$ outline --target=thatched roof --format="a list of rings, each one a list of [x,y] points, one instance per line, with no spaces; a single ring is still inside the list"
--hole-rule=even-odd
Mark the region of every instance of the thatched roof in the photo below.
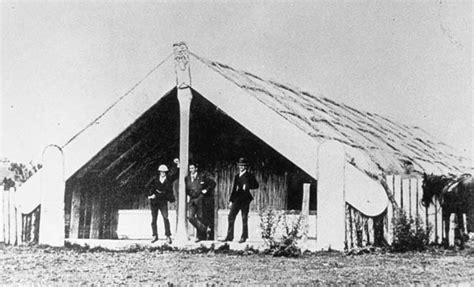
[[[343,144],[346,152],[346,176],[352,176],[352,180],[348,180],[345,187],[347,201],[365,214],[377,214],[386,207],[386,193],[378,183],[372,180],[373,175],[404,173],[409,169],[438,174],[470,172],[470,165],[468,159],[459,157],[454,149],[436,140],[422,129],[401,124],[374,113],[363,112],[321,96],[312,94],[291,86],[264,79],[253,74],[191,54],[192,86],[193,94],[202,96],[221,113],[232,118],[240,125],[316,180],[318,176],[318,150],[323,142],[333,140]],[[139,177],[145,181],[156,168],[157,160],[163,161],[161,143],[176,145],[178,136],[173,119],[177,120],[178,103],[175,95],[177,91],[172,57],[168,57],[156,66],[141,80],[89,124],[77,133],[61,147],[65,158],[65,179],[98,178],[108,178],[121,187],[127,184],[134,187],[134,180]],[[35,206],[40,199],[32,197],[41,182],[37,175],[22,186],[24,197],[30,199],[30,203],[21,208],[28,210]],[[166,99],[177,102],[166,106]]]
[[[440,142],[421,129],[401,124],[374,113],[363,112],[325,97],[309,93],[288,85],[281,84],[229,66],[206,59],[191,53],[192,88],[202,95],[291,161],[311,175],[316,175],[317,148],[319,144],[327,140],[335,140],[344,143],[348,162],[361,170],[372,174],[405,172],[407,164],[411,163],[415,171],[442,174],[467,172],[471,166],[467,158],[461,158],[454,149]],[[67,158],[65,168],[65,177],[68,178],[89,163],[97,162],[106,157],[119,157],[123,152],[110,147],[109,152],[102,150],[129,128],[137,125],[137,120],[148,111],[162,98],[175,88],[174,62],[170,55],[155,67],[138,83],[83,129],[76,134],[62,147]]]
[[[315,95],[291,86],[264,79],[251,73],[233,68],[227,65],[213,61],[191,54],[199,61],[225,78],[306,133],[319,143],[328,140],[335,140],[344,144],[348,161],[360,169],[373,174],[388,173],[404,173],[409,165],[413,165],[413,169],[418,172],[451,173],[467,172],[470,168],[468,159],[459,156],[455,149],[437,140],[420,128],[399,123],[374,113],[360,111],[341,103],[336,102],[326,97]]]

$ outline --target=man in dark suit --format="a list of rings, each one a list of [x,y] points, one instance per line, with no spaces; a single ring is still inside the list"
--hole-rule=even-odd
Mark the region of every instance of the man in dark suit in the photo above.
[[[213,193],[216,183],[207,175],[198,172],[198,167],[196,163],[191,162],[189,165],[189,173],[185,178],[186,193],[190,198],[188,207],[189,209],[189,221],[196,229],[196,243],[202,240],[211,239],[214,217],[214,210],[211,208],[209,203],[214,201]]]
[[[168,217],[168,201],[173,202],[175,201],[172,188],[172,181],[167,175],[168,169],[166,165],[163,164],[158,167],[159,175],[157,178],[153,178],[148,185],[148,198],[150,201],[150,205],[152,217],[151,227],[152,227],[153,238],[152,243],[158,241],[157,224],[158,211],[160,211],[163,218],[164,225],[165,229],[165,234],[167,238],[167,243],[171,244],[172,242],[170,229],[170,225]]]
[[[253,199],[250,190],[259,188],[259,185],[253,174],[248,171],[248,161],[244,158],[240,158],[237,163],[240,172],[235,176],[232,190],[230,198],[230,211],[228,217],[228,230],[226,238],[222,241],[232,241],[234,234],[234,225],[235,219],[239,211],[241,211],[242,221],[242,235],[239,243],[245,242],[248,238],[248,216],[250,203]]]

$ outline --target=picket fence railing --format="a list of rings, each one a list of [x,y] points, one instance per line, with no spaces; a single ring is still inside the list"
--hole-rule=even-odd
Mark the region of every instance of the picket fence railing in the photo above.
[[[386,177],[387,185],[392,192],[395,200],[398,206],[405,211],[407,215],[414,219],[419,218],[426,231],[429,226],[431,228],[430,239],[430,243],[441,243],[444,236],[443,233],[442,208],[437,200],[426,209],[421,203],[423,192],[422,185],[423,181],[422,177],[405,176],[395,175],[390,175]],[[386,221],[384,225],[387,238],[391,241],[393,234],[393,229],[392,220],[395,210],[391,203],[389,204],[387,212]],[[450,226],[454,227],[454,223]]]
[[[6,244],[17,245],[33,243],[37,243],[39,238],[40,210],[40,206],[36,207],[34,210],[27,214],[23,214],[18,207],[18,199],[16,196],[16,191],[13,187],[7,190],[3,190],[3,186],[0,191],[0,242],[4,242]]]

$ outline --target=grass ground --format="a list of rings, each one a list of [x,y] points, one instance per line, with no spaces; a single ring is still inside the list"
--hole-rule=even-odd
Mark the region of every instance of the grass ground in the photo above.
[[[92,285],[101,284],[145,284],[180,284],[199,283],[208,285],[249,284],[357,284],[380,285],[395,284],[399,285],[416,284],[440,284],[457,283],[468,286],[470,282],[474,282],[474,250],[469,248],[461,252],[452,250],[435,249],[425,252],[394,254],[381,252],[370,254],[351,256],[340,253],[326,253],[306,254],[299,258],[283,258],[260,254],[245,255],[207,251],[199,253],[195,251],[167,251],[160,249],[140,249],[125,251],[87,250],[75,248],[27,247],[16,247],[0,245],[0,284],[55,284],[68,283]]]

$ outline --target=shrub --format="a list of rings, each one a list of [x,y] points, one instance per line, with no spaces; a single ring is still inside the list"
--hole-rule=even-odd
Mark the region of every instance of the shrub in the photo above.
[[[426,230],[424,228],[422,221],[420,217],[414,218],[407,215],[405,211],[402,210],[395,214],[392,220],[393,224],[393,240],[391,248],[392,252],[420,251],[425,250],[429,242],[429,236],[431,232],[431,228],[428,223]]]
[[[259,212],[260,218],[260,224],[261,234],[262,238],[267,246],[271,249],[275,248],[277,245],[275,238],[275,233],[279,223],[282,217],[282,214],[278,214],[272,209],[266,209]]]
[[[304,225],[303,216],[299,215],[296,220],[290,224],[287,219],[287,217],[282,214],[277,214],[274,210],[268,209],[260,213],[261,219],[260,225],[261,229],[262,238],[268,247],[267,253],[273,254],[273,256],[296,257],[301,256],[301,250],[297,245],[298,241],[304,236],[306,229]],[[275,236],[277,229],[281,229],[282,233],[280,239]]]
[[[289,224],[286,217],[283,217],[282,224],[283,222],[283,232],[282,237],[276,249],[273,253],[274,256],[297,257],[301,255],[301,249],[297,246],[297,242],[302,238],[305,233],[306,229],[303,225],[304,221],[303,220],[303,216],[299,215],[296,220],[296,221],[291,224]]]

